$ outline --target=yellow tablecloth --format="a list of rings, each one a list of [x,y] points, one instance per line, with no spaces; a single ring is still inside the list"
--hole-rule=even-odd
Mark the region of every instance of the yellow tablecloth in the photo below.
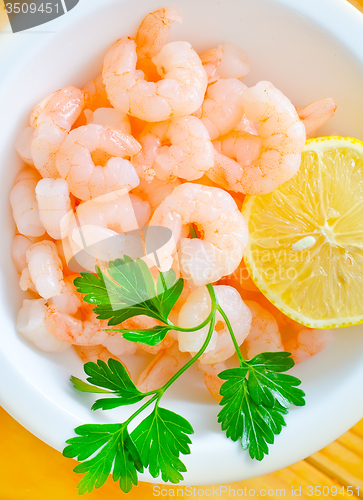
[[[81,476],[72,472],[74,461],[63,458],[61,454],[48,446],[32,435],[0,408],[0,500],[74,500],[79,499],[76,486]],[[315,498],[318,494],[309,495],[310,487],[336,487],[338,492],[349,486],[353,487],[353,494],[349,499],[356,500],[360,489],[360,497],[363,497],[363,420],[351,430],[329,446],[305,460],[287,468],[265,476],[228,485],[226,492],[222,491],[218,498],[234,498],[233,491],[255,490],[257,496],[261,491],[272,498],[283,496],[285,499],[294,498],[301,492],[300,498],[305,499]],[[110,500],[126,497],[120,490],[118,485],[109,480],[105,486],[89,495],[92,500]],[[152,484],[141,483],[126,496],[130,500],[146,500],[154,498]],[[177,495],[177,485],[159,485],[167,490],[164,498],[172,498]],[[8,21],[2,0],[0,0],[0,31]],[[210,492],[205,490],[206,495],[199,495],[197,486],[195,497],[193,492],[189,498],[207,498]],[[352,4],[363,11],[363,0],[351,0]],[[333,498],[334,489],[322,498]],[[347,488],[344,496],[337,494],[337,498],[343,499],[347,497]],[[175,494],[167,492],[172,489]],[[294,488],[295,495],[291,495]]]
[[[81,476],[71,472],[76,462],[65,458],[58,452],[48,446],[23,428],[3,410],[0,409],[1,446],[0,451],[0,500],[74,500],[79,499],[76,486]],[[356,494],[359,486],[363,498],[363,420],[357,426],[329,446],[305,460],[287,468],[265,476],[228,485],[232,490],[255,490],[256,494],[262,490],[285,491],[284,498],[297,498],[291,494],[291,489],[298,490],[301,486],[301,499],[311,499],[308,487],[337,487],[339,492],[343,486],[351,486]],[[91,500],[112,500],[126,497],[111,479],[102,488],[90,494]],[[152,484],[141,483],[127,495],[128,500],[148,500],[154,498]],[[208,490],[205,495],[199,495],[196,486],[196,497],[193,493],[189,498],[208,498]],[[159,485],[167,490],[177,490],[177,485]],[[227,491],[218,498],[234,498]],[[357,500],[355,493],[350,499]],[[173,498],[168,493],[164,498]],[[324,498],[333,498],[330,494]],[[346,497],[337,496],[340,500]],[[272,498],[281,496],[275,494]]]

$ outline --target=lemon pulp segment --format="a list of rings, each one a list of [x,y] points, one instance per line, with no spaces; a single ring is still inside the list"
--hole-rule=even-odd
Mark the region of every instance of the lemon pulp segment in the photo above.
[[[288,316],[305,325],[315,328],[341,327],[363,322],[363,143],[356,139],[337,137],[323,137],[307,141],[302,157],[302,162],[299,172],[290,180],[268,195],[246,197],[243,209],[250,230],[250,241],[245,254],[245,260],[253,280],[267,298]]]

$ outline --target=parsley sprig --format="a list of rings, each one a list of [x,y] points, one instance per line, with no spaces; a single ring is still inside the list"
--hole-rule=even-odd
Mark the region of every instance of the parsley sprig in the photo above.
[[[261,461],[268,452],[268,447],[286,424],[284,418],[291,404],[301,406],[305,404],[303,391],[297,387],[302,382],[286,373],[294,364],[289,352],[261,353],[250,360],[244,360],[228,318],[218,303],[213,286],[207,285],[211,301],[211,312],[202,324],[190,329],[181,328],[171,322],[169,316],[183,290],[185,280],[177,278],[173,270],[158,275],[156,282],[146,264],[142,260],[125,257],[109,263],[107,270],[97,270],[97,274],[84,273],[73,282],[86,301],[95,306],[94,311],[99,319],[108,320],[109,326],[119,327],[109,330],[122,332],[124,339],[153,346],[158,345],[171,330],[192,332],[209,325],[208,334],[201,349],[161,388],[145,393],[138,390],[121,362],[111,359],[106,363],[100,360],[84,365],[87,382],[71,376],[73,385],[78,391],[105,395],[93,403],[92,410],[111,410],[117,407],[143,403],[125,422],[114,424],[93,424],[83,425],[74,429],[77,436],[69,439],[63,453],[66,457],[78,459],[81,463],[75,467],[74,472],[85,474],[78,486],[80,495],[103,485],[111,473],[114,481],[119,481],[121,490],[127,493],[138,483],[138,475],[147,469],[154,478],[159,477],[166,482],[177,483],[181,481],[186,468],[180,457],[190,453],[191,435],[194,431],[190,423],[180,415],[160,406],[160,401],[167,390],[205,351],[213,335],[217,310],[221,313],[227,325],[238,356],[239,367],[223,371],[219,376],[224,382],[220,391],[222,408],[218,416],[223,431],[234,441],[240,441],[242,448],[248,451],[251,457]],[[158,320],[161,324],[149,330],[135,330],[123,329],[120,323],[137,315],[145,315]],[[130,431],[135,419],[151,406],[151,412]]]

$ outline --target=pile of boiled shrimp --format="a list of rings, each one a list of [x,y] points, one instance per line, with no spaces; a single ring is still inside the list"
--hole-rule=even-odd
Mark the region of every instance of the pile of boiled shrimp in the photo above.
[[[15,146],[26,166],[16,177],[10,198],[17,229],[12,248],[13,259],[20,276],[20,288],[30,293],[18,315],[17,330],[43,352],[61,352],[73,346],[84,362],[148,353],[154,356],[135,382],[140,390],[149,391],[161,386],[202,346],[207,334],[208,326],[194,333],[170,332],[160,345],[153,347],[124,340],[121,333],[107,331],[107,321],[99,320],[72,283],[77,276],[69,264],[74,257],[84,269],[90,272],[132,249],[127,239],[127,231],[146,226],[163,226],[172,231],[173,239],[159,250],[158,270],[151,258],[148,264],[153,271],[173,269],[186,280],[183,292],[172,312],[171,319],[181,327],[191,328],[203,323],[212,308],[205,284],[213,283],[218,301],[229,319],[243,355],[250,358],[261,352],[289,350],[297,363],[322,350],[330,340],[331,332],[309,329],[285,316],[260,293],[248,275],[242,256],[248,241],[248,228],[241,211],[244,196],[269,193],[297,173],[306,136],[312,134],[334,114],[336,106],[332,98],[323,98],[299,110],[270,82],[262,81],[249,88],[242,82],[249,70],[249,61],[242,49],[229,43],[199,54],[185,41],[168,42],[171,25],[182,20],[175,8],[165,8],[146,15],[134,38],[125,36],[116,41],[106,52],[101,75],[81,89],[70,85],[49,95],[32,110],[29,126],[20,133]],[[208,389],[218,400],[221,381],[216,375],[226,368],[225,362],[236,353],[223,317],[218,312],[215,329],[210,344],[197,363]],[[121,324],[122,329],[152,328],[159,322],[146,316],[137,316]],[[87,248],[117,234],[121,236],[116,250],[109,245],[98,246],[98,252],[80,252],[87,240]],[[191,223],[200,238],[190,238]]]

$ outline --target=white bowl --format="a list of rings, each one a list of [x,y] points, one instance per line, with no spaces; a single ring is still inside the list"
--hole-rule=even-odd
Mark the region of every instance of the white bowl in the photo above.
[[[130,409],[94,413],[90,411],[92,396],[78,393],[70,386],[69,375],[83,376],[82,363],[73,351],[57,355],[45,354],[35,349],[14,330],[15,319],[23,298],[18,287],[18,277],[11,261],[10,250],[14,229],[8,197],[15,176],[22,165],[13,148],[16,135],[27,123],[30,110],[41,98],[54,90],[70,84],[81,86],[100,72],[103,56],[108,46],[120,36],[133,34],[145,14],[164,5],[160,0],[83,0],[70,13],[27,33],[0,35],[0,94],[2,99],[0,153],[0,163],[4,177],[1,184],[0,208],[2,229],[0,309],[2,329],[0,352],[0,401],[4,408],[23,425],[41,439],[58,450],[63,450],[65,440],[73,436],[73,429],[83,423],[122,421]],[[332,96],[338,104],[337,115],[322,132],[354,136],[363,140],[363,16],[344,0],[190,0],[172,0],[171,4],[179,10],[184,20],[183,24],[172,26],[171,40],[187,39],[199,52],[229,40],[241,45],[251,58],[252,70],[245,83],[253,84],[262,79],[271,81],[299,106],[325,96]],[[287,418],[287,426],[270,449],[270,455],[261,462],[252,461],[239,445],[225,438],[216,420],[219,408],[204,389],[201,377],[195,370],[185,374],[165,398],[164,405],[189,419],[195,430],[191,455],[183,458],[188,468],[185,478],[185,484],[213,484],[240,480],[264,474],[289,465],[315,452],[342,434],[363,416],[363,400],[361,393],[363,378],[363,326],[336,331],[334,342],[324,351],[294,368],[292,373],[302,380],[307,402],[305,408],[293,408]],[[141,478],[156,482],[149,475]]]

